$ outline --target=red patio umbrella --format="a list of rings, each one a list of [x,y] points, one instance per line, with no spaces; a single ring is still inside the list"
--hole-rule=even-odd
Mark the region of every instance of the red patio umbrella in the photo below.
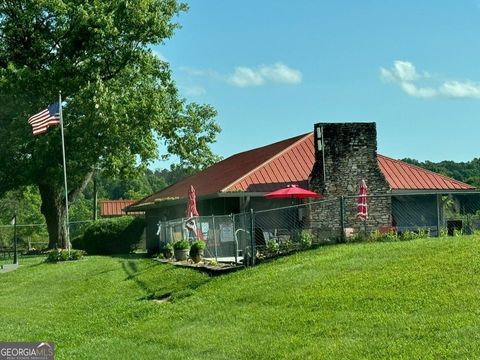
[[[284,188],[269,193],[263,196],[268,199],[281,199],[290,198],[294,199],[317,198],[323,197],[319,194],[302,188],[295,184],[291,184],[293,185],[288,185]],[[297,219],[300,213],[297,214],[295,209],[291,209],[294,210],[290,216],[292,220],[293,218],[292,227],[295,232],[299,230],[297,228],[298,226]],[[297,210],[300,211],[300,209]]]
[[[359,189],[359,193],[357,209],[357,218],[364,220],[364,221],[368,219],[368,215],[367,194],[368,188],[364,179],[360,182]]]
[[[191,185],[189,190],[188,193],[188,199],[186,213],[186,217],[189,218],[197,216],[199,216],[199,214],[196,207],[196,194],[193,185]]]
[[[196,207],[196,195],[194,187],[191,184],[188,194],[188,199],[187,204],[186,215],[187,219],[185,225],[186,228],[194,233],[199,240],[204,240],[201,230],[197,228],[195,219],[194,218],[200,216]]]
[[[319,194],[302,188],[297,185],[293,184],[294,185],[288,185],[284,188],[268,193],[264,197],[269,199],[292,198],[300,199],[309,198],[319,198],[323,197]]]

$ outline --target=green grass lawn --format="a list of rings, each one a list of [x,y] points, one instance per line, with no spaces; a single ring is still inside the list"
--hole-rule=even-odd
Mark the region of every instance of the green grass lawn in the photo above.
[[[57,359],[196,359],[309,359],[402,358],[407,359],[480,358],[480,240],[479,236],[421,240],[407,242],[341,245],[324,247],[286,257],[249,269],[215,278],[187,269],[180,269],[136,257],[90,257],[78,262],[54,264],[41,264],[41,258],[22,259],[23,266],[17,271],[0,275],[0,341],[55,341]],[[150,300],[153,294],[158,297],[167,294],[173,294],[169,302],[158,304]]]

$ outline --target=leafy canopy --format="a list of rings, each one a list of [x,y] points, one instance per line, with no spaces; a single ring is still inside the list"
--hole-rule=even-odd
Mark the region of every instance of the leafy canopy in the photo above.
[[[46,134],[33,138],[27,118],[57,100],[59,89],[65,99],[63,113],[64,117],[69,187],[77,189],[94,167],[111,176],[130,176],[159,156],[157,144],[161,143],[169,154],[178,155],[182,163],[194,167],[204,166],[216,160],[209,148],[220,129],[213,119],[217,112],[209,105],[187,104],[179,95],[167,63],[156,56],[150,49],[151,45],[161,44],[170,37],[178,26],[171,19],[188,7],[174,0],[40,0],[6,1],[0,2],[0,121],[0,141],[3,146],[0,156],[0,193],[20,185],[34,184],[54,187],[59,194],[62,184],[62,159],[59,128],[50,128]]]

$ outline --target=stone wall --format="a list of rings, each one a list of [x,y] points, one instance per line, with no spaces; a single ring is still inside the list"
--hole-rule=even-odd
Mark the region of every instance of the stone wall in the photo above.
[[[344,195],[344,223],[346,228],[353,228],[357,231],[361,229],[370,231],[382,226],[391,226],[391,200],[389,196],[375,197],[368,197],[369,218],[365,223],[357,218],[357,201],[359,184],[362,179],[366,180],[369,195],[376,195],[387,194],[390,190],[387,182],[380,170],[377,160],[377,150],[376,127],[375,123],[320,123],[314,125],[316,162],[312,171],[310,185],[311,189],[322,194],[329,202],[325,205],[316,207],[312,212],[311,221],[318,228],[334,228],[340,232],[340,197]]]

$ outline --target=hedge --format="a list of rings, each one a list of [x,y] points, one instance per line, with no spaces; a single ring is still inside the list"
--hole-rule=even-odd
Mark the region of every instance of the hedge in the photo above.
[[[72,244],[74,248],[84,250],[90,255],[103,255],[124,254],[129,253],[135,249],[141,240],[143,232],[145,228],[146,222],[144,218],[124,217],[116,218],[95,221],[86,227],[84,234],[79,236],[72,240]]]

